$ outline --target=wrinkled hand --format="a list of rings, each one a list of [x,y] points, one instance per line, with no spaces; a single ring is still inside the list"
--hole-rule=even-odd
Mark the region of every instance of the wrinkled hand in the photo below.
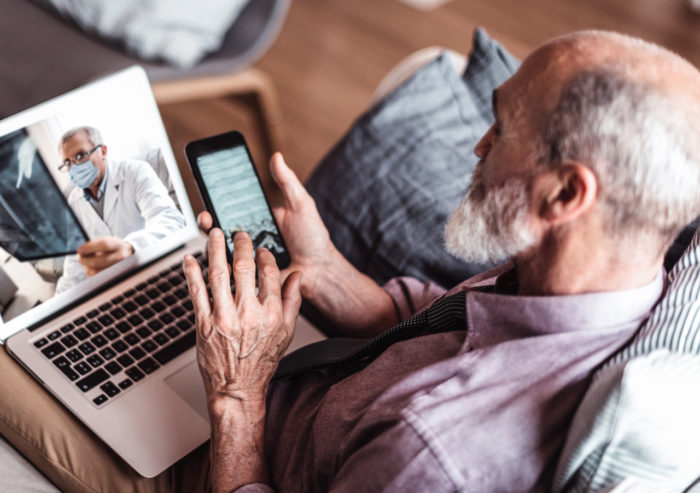
[[[209,279],[212,296],[211,301],[199,266],[192,256],[185,256],[184,269],[195,310],[197,333],[197,358],[211,412],[223,409],[229,400],[264,402],[268,384],[293,336],[295,322],[301,302],[299,273],[290,275],[283,285],[274,257],[268,250],[260,248],[257,252],[259,291],[256,295],[255,266],[252,242],[248,234],[238,232],[234,238],[233,274],[236,287],[235,295],[231,293],[229,271],[226,258],[225,241],[222,231],[216,228],[210,232],[208,249],[209,257]]]
[[[319,273],[332,262],[337,260],[338,253],[331,241],[328,231],[319,214],[314,201],[303,186],[294,172],[287,166],[281,153],[277,152],[273,155],[270,161],[271,174],[283,193],[285,205],[274,209],[274,214],[289,252],[291,260],[290,266],[282,271],[282,280],[293,272],[297,271],[302,273],[301,291],[304,298],[313,299],[318,288]],[[207,211],[198,216],[199,227],[206,232],[213,226],[212,217]]]
[[[120,261],[128,257],[134,253],[133,246],[128,242],[117,237],[113,237],[105,236],[86,242],[77,249],[78,259],[88,277],[92,276]]]

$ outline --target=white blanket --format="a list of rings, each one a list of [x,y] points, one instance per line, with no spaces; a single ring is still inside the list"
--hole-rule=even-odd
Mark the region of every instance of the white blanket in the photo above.
[[[52,7],[64,16],[73,19],[82,29],[111,41],[122,42],[129,53],[147,60],[162,60],[179,68],[188,68],[197,64],[204,56],[220,47],[228,30],[249,0],[35,0]]]

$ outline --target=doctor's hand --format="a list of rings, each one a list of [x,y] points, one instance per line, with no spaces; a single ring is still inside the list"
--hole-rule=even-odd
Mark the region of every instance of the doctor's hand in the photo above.
[[[209,280],[211,291],[211,301],[199,265],[191,255],[184,257],[184,269],[195,312],[197,332],[197,358],[208,400],[210,414],[215,416],[233,403],[264,402],[269,382],[293,337],[295,323],[301,302],[299,290],[300,273],[292,273],[283,284],[273,255],[266,249],[257,249],[259,291],[256,295],[256,262],[254,258],[252,241],[246,233],[237,233],[234,238],[233,274],[236,287],[235,295],[231,292],[224,237],[220,228],[211,229],[209,237]]]
[[[128,257],[134,253],[133,246],[128,242],[117,237],[104,236],[87,242],[77,248],[78,259],[88,277],[92,276],[120,261]]]

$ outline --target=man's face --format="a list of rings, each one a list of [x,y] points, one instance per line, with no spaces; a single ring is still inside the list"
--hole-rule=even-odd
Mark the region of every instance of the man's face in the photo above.
[[[451,253],[468,261],[485,263],[506,261],[535,246],[542,236],[534,228],[532,220],[535,214],[531,192],[531,187],[538,170],[536,158],[536,125],[543,110],[531,104],[544,98],[542,83],[538,83],[542,60],[528,58],[517,73],[494,92],[493,107],[495,122],[475,147],[475,153],[480,159],[473,173],[471,183],[466,194],[446,225],[445,232],[446,246]]]
[[[72,159],[80,153],[87,154],[95,147],[85,132],[79,132],[61,145],[61,160]],[[98,175],[90,186],[94,186],[99,184],[104,176],[106,165],[106,147],[102,146],[94,151],[88,158],[92,161],[98,170]]]

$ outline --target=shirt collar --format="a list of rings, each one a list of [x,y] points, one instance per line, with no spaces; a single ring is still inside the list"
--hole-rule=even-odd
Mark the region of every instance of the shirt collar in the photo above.
[[[665,272],[661,268],[656,277],[648,284],[633,289],[607,292],[552,296],[532,296],[508,295],[470,290],[467,295],[467,311],[469,331],[474,331],[476,337],[490,339],[503,339],[588,330],[612,331],[631,324],[641,325],[663,293],[665,281]],[[500,272],[492,279],[500,288],[501,282],[498,278],[505,275],[507,285],[512,282],[511,271]],[[480,329],[484,329],[483,333],[479,335]]]
[[[105,173],[102,180],[101,184],[98,190],[97,196],[94,200],[87,188],[83,189],[84,199],[89,202],[97,202],[101,200],[105,192],[108,179],[109,167],[106,163],[105,168]]]

